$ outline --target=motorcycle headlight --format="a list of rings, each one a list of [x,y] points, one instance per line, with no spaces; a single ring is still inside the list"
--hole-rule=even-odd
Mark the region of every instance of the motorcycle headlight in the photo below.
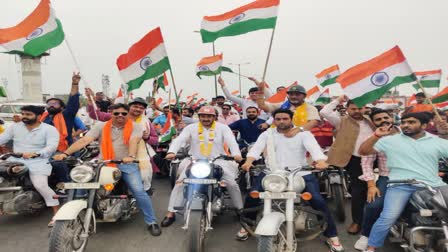
[[[211,166],[209,163],[205,162],[197,162],[193,164],[190,169],[191,174],[196,178],[205,178],[209,176],[211,172]]]
[[[70,173],[70,176],[73,181],[79,183],[86,183],[90,181],[91,181],[95,174],[92,168],[88,166],[82,165],[81,165],[73,168]]]
[[[287,179],[283,176],[276,174],[269,174],[264,177],[262,181],[263,188],[267,191],[274,192],[282,192],[286,190],[288,183]]]

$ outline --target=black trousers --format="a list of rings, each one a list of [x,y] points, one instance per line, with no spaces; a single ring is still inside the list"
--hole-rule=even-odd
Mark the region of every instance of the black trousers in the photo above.
[[[352,222],[361,225],[363,218],[364,208],[367,198],[367,183],[357,178],[362,175],[361,157],[352,156],[349,162],[345,168],[350,178],[350,193],[352,196],[351,202],[351,206]]]

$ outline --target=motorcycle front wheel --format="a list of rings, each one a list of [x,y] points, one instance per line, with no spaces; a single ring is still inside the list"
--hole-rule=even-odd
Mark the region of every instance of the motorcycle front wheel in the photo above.
[[[259,236],[257,239],[257,251],[260,252],[283,252],[290,251],[294,252],[297,251],[297,243],[295,239],[294,240],[294,244],[292,250],[288,250],[286,240],[285,241],[286,237],[284,230],[286,229],[282,228],[281,227],[276,236]],[[284,227],[284,225],[281,226]]]
[[[192,252],[201,252],[205,251],[205,245],[206,221],[206,213],[201,211],[192,211],[191,213],[190,211],[189,222],[188,230],[189,244],[189,251]]]
[[[50,234],[49,245],[49,252],[84,252],[87,246],[88,239],[82,240],[80,236],[83,230],[83,226],[84,214],[80,214],[75,220],[58,220],[54,225]]]

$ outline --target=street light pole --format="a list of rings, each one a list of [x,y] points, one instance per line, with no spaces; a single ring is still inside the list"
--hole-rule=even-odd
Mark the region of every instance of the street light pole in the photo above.
[[[241,76],[241,65],[246,65],[250,64],[250,62],[246,62],[244,63],[229,63],[229,65],[238,65],[238,69],[239,85],[239,93],[242,98],[242,93],[241,78],[242,74]]]

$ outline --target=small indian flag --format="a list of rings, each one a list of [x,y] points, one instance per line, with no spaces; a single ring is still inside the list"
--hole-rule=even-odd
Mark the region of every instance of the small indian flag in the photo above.
[[[159,138],[159,143],[169,142],[176,133],[176,130],[174,126],[174,122],[172,118],[172,114],[170,111],[167,116],[167,119],[165,124],[161,131],[161,134]]]
[[[289,86],[281,90],[270,97],[265,101],[268,101],[270,103],[282,103],[286,100],[287,96],[287,92],[290,87],[293,86],[298,85],[298,82],[296,81]]]
[[[0,45],[6,49],[10,54],[23,54],[36,57],[41,55],[50,49],[56,47],[62,43],[65,35],[60,20],[56,18],[54,10],[50,6],[50,0],[41,0],[41,1],[34,11],[16,26],[4,29],[0,29]]]
[[[415,72],[415,74],[417,78],[420,82],[422,84],[423,88],[439,88],[441,80],[442,69],[438,69],[438,70]],[[420,88],[419,84],[414,84],[413,87],[417,90],[421,89]]]
[[[448,87],[445,87],[442,91],[434,95],[431,99],[433,103],[441,103],[447,101],[448,101]]]
[[[200,33],[201,33],[203,43],[207,43],[212,42],[221,37],[231,36],[235,36],[258,30],[275,28],[280,0],[258,0],[223,14],[215,16],[205,16],[202,21]]]
[[[307,91],[307,100],[310,102],[322,104],[328,104],[330,101],[330,97],[329,90],[327,87],[322,93],[317,85]]]
[[[436,104],[435,105],[438,109],[443,110],[443,111],[448,109],[448,102],[445,102]]]
[[[399,47],[395,45],[395,47],[384,53],[368,61],[364,62],[349,69],[340,75],[336,80],[341,86],[345,94],[359,107],[361,107],[378,99],[382,96],[389,90],[394,87],[403,84],[415,82],[416,77],[412,70],[408,64],[405,57]]]
[[[336,80],[337,78],[340,74],[340,70],[338,65],[335,65],[325,69],[314,76],[317,78],[317,84],[324,89],[329,86],[337,83]]]
[[[417,104],[416,97],[416,96],[414,93],[409,99],[407,102],[406,106],[409,107],[415,104]]]
[[[124,103],[125,102],[124,97],[122,90],[122,88],[119,88],[119,90],[116,97],[114,101],[114,104],[120,103]]]
[[[131,46],[127,53],[119,56],[117,60],[117,64],[121,77],[128,85],[128,91],[134,90],[139,88],[145,80],[162,75],[166,71],[171,68],[167,53],[165,47],[160,27],[158,27],[147,34],[139,41],[135,44]]]
[[[219,55],[202,58],[197,64],[196,70],[196,74],[200,79],[201,77],[199,76],[208,76],[219,75],[222,71],[233,72],[232,70],[226,67],[222,66],[223,59],[223,55],[219,53]]]

